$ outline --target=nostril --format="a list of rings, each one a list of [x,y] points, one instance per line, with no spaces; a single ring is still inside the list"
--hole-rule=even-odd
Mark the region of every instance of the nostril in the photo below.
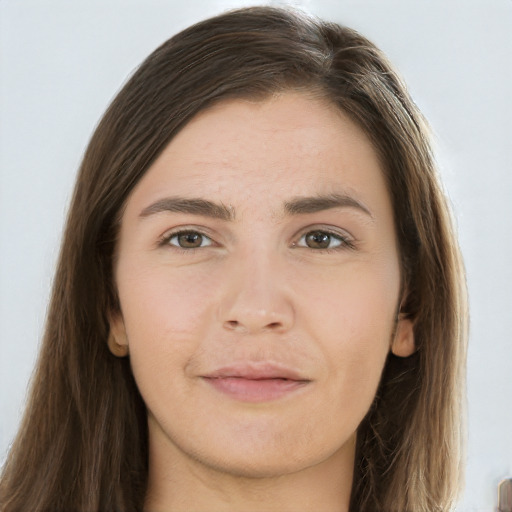
[[[236,320],[230,320],[224,322],[224,328],[231,330],[251,330],[251,328],[240,322]],[[283,324],[280,322],[271,322],[267,324],[259,326],[259,329],[266,330],[277,330],[281,329]]]

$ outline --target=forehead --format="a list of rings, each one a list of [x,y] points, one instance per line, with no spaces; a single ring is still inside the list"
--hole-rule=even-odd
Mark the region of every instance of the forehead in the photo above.
[[[156,200],[164,194],[207,198],[240,207],[259,201],[260,206],[281,203],[290,197],[311,196],[315,194],[352,193],[364,203],[366,195],[371,202],[380,195],[380,202],[389,201],[377,154],[367,136],[348,116],[326,100],[302,93],[287,92],[262,100],[239,99],[222,101],[195,116],[173,139],[143,177],[135,189],[129,202],[141,200]]]

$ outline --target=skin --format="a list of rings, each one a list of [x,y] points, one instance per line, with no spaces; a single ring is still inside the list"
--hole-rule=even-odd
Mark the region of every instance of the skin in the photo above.
[[[414,349],[412,323],[396,315],[400,297],[400,268],[391,202],[376,153],[364,133],[345,115],[325,101],[306,93],[286,92],[263,101],[229,100],[199,114],[174,138],[137,185],[128,200],[122,219],[115,271],[121,310],[111,314],[111,350],[119,355],[128,349],[133,372],[148,409],[150,464],[146,511],[208,510],[213,511],[347,511],[352,481],[357,428],[373,401],[388,351],[407,357]],[[221,393],[203,377],[225,365],[268,362],[295,370],[307,383],[277,399],[249,402]],[[178,197],[210,200],[225,208],[232,220],[183,211],[157,211],[147,208],[166,197]],[[351,198],[354,203],[305,213],[288,213],[284,205],[299,198],[336,195]],[[175,234],[184,228],[192,233],[192,238]],[[192,239],[197,249],[179,247]]]

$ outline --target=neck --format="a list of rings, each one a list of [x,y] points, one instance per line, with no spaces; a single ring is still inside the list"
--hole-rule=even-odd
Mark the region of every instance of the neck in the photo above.
[[[327,459],[309,467],[302,468],[294,472],[274,476],[256,477],[241,476],[207,466],[198,461],[168,450],[150,448],[148,490],[145,508],[146,512],[183,512],[193,510],[206,510],[218,512],[236,511],[241,512],[297,512],[314,510],[320,512],[348,512],[353,475],[353,468],[355,452],[355,436],[344,447]]]

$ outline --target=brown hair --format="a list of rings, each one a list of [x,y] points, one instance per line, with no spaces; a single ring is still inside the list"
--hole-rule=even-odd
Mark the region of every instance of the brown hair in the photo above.
[[[379,49],[353,30],[284,9],[257,7],[229,12],[190,27],[163,44],[147,58],[110,105],[92,137],[81,166],[67,222],[44,338],[23,422],[3,470],[0,488],[0,506],[3,511],[134,511],[143,509],[147,475],[147,432],[145,407],[132,377],[129,360],[114,357],[107,348],[108,313],[118,307],[111,268],[120,216],[128,195],[167,144],[194,115],[218,101],[238,97],[262,98],[287,89],[317,91],[361,125],[378,151],[392,199],[401,255],[405,296],[401,311],[414,319],[417,352],[409,358],[388,357],[376,399],[359,428],[351,504],[352,512],[429,512],[449,510],[455,501],[461,478],[466,322],[465,284],[462,265],[447,206],[438,181],[426,126],[403,84]]]

